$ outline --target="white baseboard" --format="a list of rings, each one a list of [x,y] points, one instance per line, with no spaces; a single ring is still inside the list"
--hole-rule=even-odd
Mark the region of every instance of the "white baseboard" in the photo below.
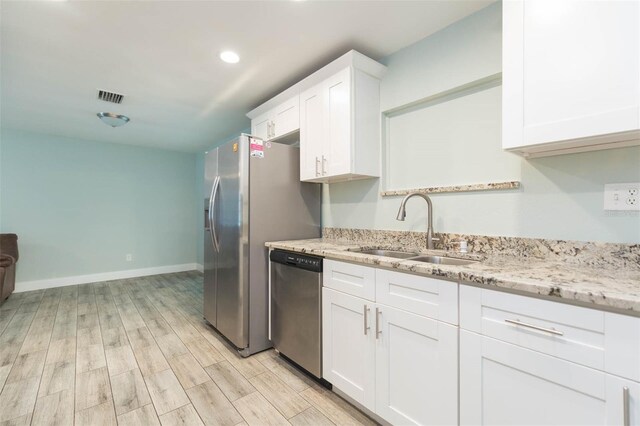
[[[93,274],[73,276],[31,281],[16,282],[15,292],[21,292],[73,285],[139,277],[162,274],[198,270],[203,266],[196,263],[183,264],[163,266],[130,270],[117,271]]]
[[[204,268],[203,265],[198,263],[197,265],[196,263],[196,270],[199,272],[204,272]]]

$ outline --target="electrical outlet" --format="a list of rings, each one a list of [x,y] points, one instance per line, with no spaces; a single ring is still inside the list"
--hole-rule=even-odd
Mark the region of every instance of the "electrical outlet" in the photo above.
[[[607,210],[634,211],[640,211],[640,183],[620,183],[616,184],[605,184],[604,189],[604,209]]]
[[[126,254],[126,260],[127,262],[131,262],[133,259],[133,258],[132,254]]]

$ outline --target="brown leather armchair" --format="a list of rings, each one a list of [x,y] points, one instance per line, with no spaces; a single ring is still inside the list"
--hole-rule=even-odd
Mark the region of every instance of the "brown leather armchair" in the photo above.
[[[17,240],[18,238],[16,234],[0,234],[0,302],[5,300],[14,291],[15,285],[15,275],[16,263],[19,259]]]

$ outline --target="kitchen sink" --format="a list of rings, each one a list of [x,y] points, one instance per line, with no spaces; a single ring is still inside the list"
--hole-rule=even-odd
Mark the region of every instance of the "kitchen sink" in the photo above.
[[[450,265],[465,265],[479,262],[474,260],[456,258],[443,256],[428,256],[417,256],[409,258],[408,260],[435,264]]]
[[[358,250],[359,253],[390,257],[394,258],[405,259],[415,257],[419,254],[415,253],[412,253],[393,250],[375,249],[369,249],[365,250]]]

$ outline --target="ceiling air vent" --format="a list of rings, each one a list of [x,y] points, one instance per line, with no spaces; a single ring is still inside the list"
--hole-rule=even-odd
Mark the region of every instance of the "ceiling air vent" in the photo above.
[[[113,92],[106,91],[102,90],[98,90],[98,99],[108,102],[119,104],[121,104],[124,97],[124,95]]]

